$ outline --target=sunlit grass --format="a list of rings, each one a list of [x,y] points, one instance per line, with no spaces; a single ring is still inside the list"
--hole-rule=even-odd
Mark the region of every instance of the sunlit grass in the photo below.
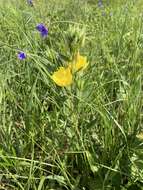
[[[104,6],[99,6],[97,2],[89,0],[85,1],[78,0],[74,1],[70,0],[61,1],[51,0],[34,1],[34,7],[29,6],[25,1],[0,1],[0,189],[43,190],[62,190],[66,189],[77,190],[118,190],[143,189],[143,168],[142,164],[143,152],[142,126],[143,120],[142,108],[143,102],[142,75],[142,59],[143,37],[141,0],[135,1],[131,0],[125,1],[102,1]],[[72,76],[72,82],[64,87],[58,86],[51,76],[61,67],[69,69]],[[48,29],[48,36],[43,38],[36,29],[38,23],[43,23]],[[17,56],[19,52],[23,52],[27,55],[25,59],[19,60]],[[74,69],[74,65],[80,66],[87,65],[84,69]],[[83,59],[78,62],[76,58],[79,52]],[[62,78],[62,73],[57,76]]]

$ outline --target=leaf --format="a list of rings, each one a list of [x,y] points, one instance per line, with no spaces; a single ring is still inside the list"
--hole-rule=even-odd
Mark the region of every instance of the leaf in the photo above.
[[[62,184],[66,185],[65,178],[63,176],[55,175],[50,175],[46,178],[48,179],[55,180],[61,184]]]
[[[46,178],[45,176],[42,176],[40,180],[39,187],[38,185],[38,190],[41,190],[43,186],[44,182]]]
[[[94,173],[98,171],[98,167],[96,166],[93,158],[90,152],[88,151],[86,151],[86,156],[91,169],[93,173]]]

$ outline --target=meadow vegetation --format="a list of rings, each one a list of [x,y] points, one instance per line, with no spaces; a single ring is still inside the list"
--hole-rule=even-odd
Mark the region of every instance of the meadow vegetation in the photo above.
[[[25,0],[0,0],[0,189],[9,190],[143,190],[143,184],[143,62],[143,5],[142,0],[105,0],[101,1],[91,0],[33,0],[33,6]],[[41,28],[43,23],[45,30]],[[44,36],[40,32],[45,31]]]

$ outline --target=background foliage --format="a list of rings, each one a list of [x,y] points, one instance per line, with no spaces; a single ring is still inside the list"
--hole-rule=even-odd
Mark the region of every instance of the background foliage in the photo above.
[[[114,1],[110,1],[80,0],[33,0],[34,6],[30,6],[23,0],[19,1],[13,0],[0,1],[0,7],[0,188],[10,190],[62,190],[66,189],[77,190],[127,190],[143,189],[143,136],[142,132],[143,114],[143,88],[142,77],[143,45],[142,10],[143,4],[141,0]],[[73,85],[66,88],[59,87],[50,79],[50,75],[60,66],[65,65],[70,59],[73,53],[79,49],[82,55],[87,56],[89,64],[85,70],[77,73]],[[46,39],[42,39],[35,28],[38,23],[43,23],[49,28],[49,34]],[[27,56],[27,60],[19,61],[17,57],[18,50],[26,52]]]

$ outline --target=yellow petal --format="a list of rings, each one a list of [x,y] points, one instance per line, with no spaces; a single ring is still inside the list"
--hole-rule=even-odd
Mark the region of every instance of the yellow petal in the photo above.
[[[72,78],[71,69],[69,68],[60,67],[56,72],[55,71],[51,77],[53,80],[57,85],[62,87],[71,85],[72,83]]]
[[[137,135],[137,139],[138,138],[142,140],[143,140],[143,132],[141,132],[141,133]]]
[[[75,72],[82,69],[83,70],[88,66],[87,59],[85,56],[82,56],[78,53],[76,56],[75,61],[74,59],[73,63],[69,63],[68,69],[69,68],[73,70],[73,72]]]
[[[87,63],[87,58],[85,56],[81,56],[80,54],[77,55],[76,66],[76,70],[83,69],[85,69],[86,68],[88,64]]]

